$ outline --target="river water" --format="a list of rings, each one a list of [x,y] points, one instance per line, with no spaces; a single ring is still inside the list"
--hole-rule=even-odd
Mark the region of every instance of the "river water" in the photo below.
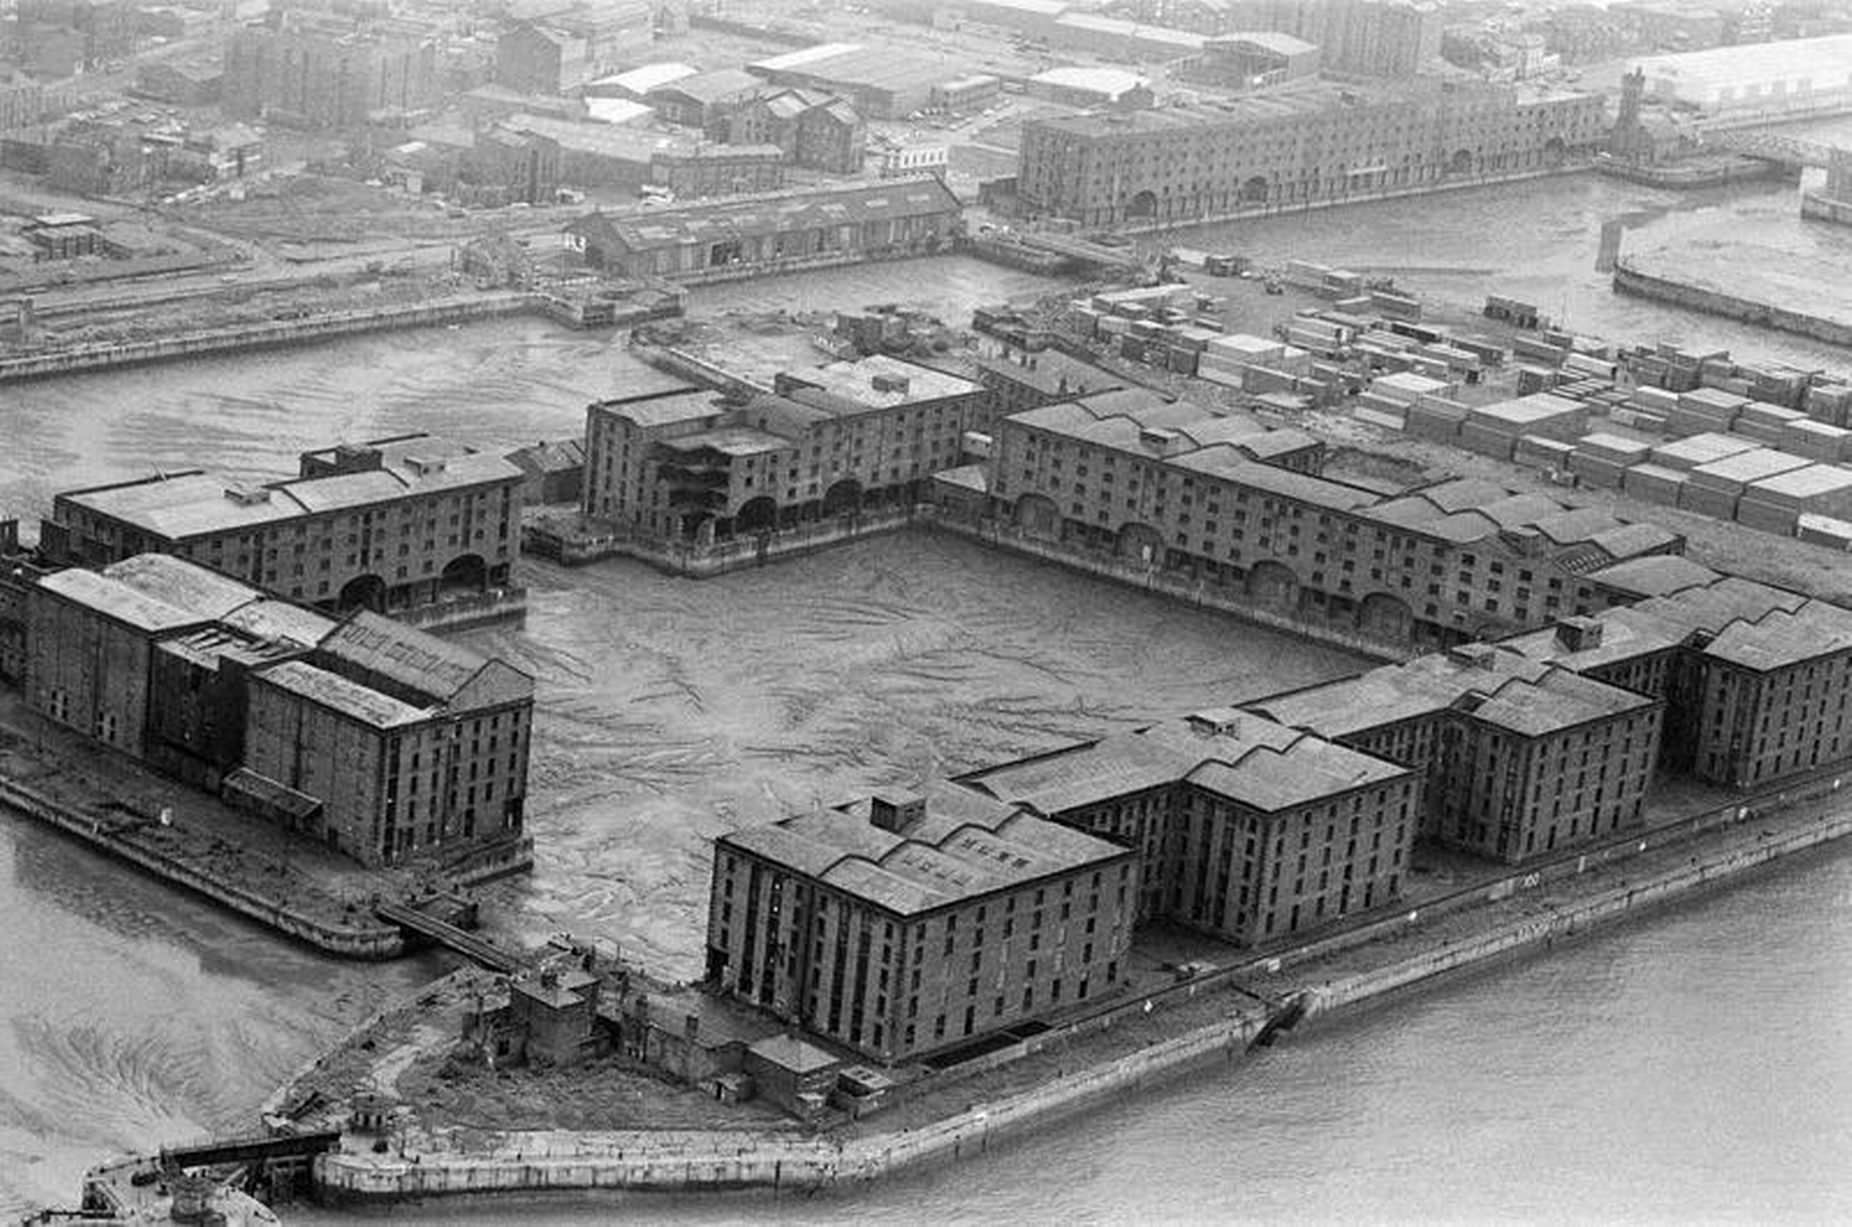
[[[1254,1061],[1007,1148],[986,1162],[842,1200],[647,1202],[638,1213],[708,1221],[777,1213],[793,1219],[1298,1219],[1844,1220],[1852,1216],[1852,1044],[1847,1030],[1852,861],[1829,857],[1584,945],[1308,1033]],[[491,926],[530,941],[562,929],[605,938],[669,975],[697,971],[708,838],[804,804],[1038,749],[1147,718],[1341,674],[1357,660],[950,539],[880,539],[712,582],[675,581],[623,562],[572,572],[534,565],[527,627],[470,636],[541,678],[533,785],[537,872],[489,892]],[[344,1027],[437,972],[438,957],[375,968],[330,962],[163,889],[11,817],[0,820],[0,1212],[73,1196],[82,1167],[110,1152],[245,1125],[268,1089]],[[33,516],[57,489],[184,466],[266,477],[328,440],[428,428],[488,446],[511,446],[578,430],[586,402],[653,379],[608,340],[520,321],[0,388],[8,460],[0,468],[0,512]],[[1729,224],[1768,241],[1802,241],[1791,192],[1744,189],[1687,199],[1583,177],[1228,226],[1198,245],[1405,269],[1402,283],[1471,307],[1489,290],[1563,296],[1575,328],[1629,338],[1662,335],[1845,370],[1849,355],[1603,295],[1594,262],[1602,224],[1629,218],[1641,240],[1675,241],[1687,226]],[[958,313],[1047,283],[962,259],[844,270],[696,292],[693,308],[803,309],[899,300]],[[487,1208],[487,1222],[598,1222],[610,1206]]]

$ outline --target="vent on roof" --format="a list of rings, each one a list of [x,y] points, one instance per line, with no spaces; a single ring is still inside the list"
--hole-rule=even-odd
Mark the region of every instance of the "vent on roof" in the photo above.
[[[924,817],[926,801],[923,796],[909,791],[888,789],[875,792],[869,798],[871,823],[879,828],[897,834],[902,833]]]
[[[412,455],[405,458],[406,466],[413,472],[421,476],[444,471],[446,467],[446,460],[441,457],[423,457]]]
[[[877,373],[871,377],[871,385],[876,392],[906,394],[910,386],[909,376],[901,375]]]
[[[1240,713],[1231,708],[1213,708],[1191,713],[1184,718],[1190,730],[1204,736],[1238,736],[1240,729]]]
[[[1556,641],[1565,651],[1576,652],[1594,649],[1600,646],[1602,642],[1604,625],[1600,620],[1585,616],[1571,616],[1558,621],[1555,632]]]
[[[1178,438],[1177,433],[1169,429],[1145,427],[1140,430],[1140,442],[1162,454],[1167,454]]]
[[[1448,659],[1465,666],[1490,669],[1493,665],[1497,650],[1494,646],[1486,643],[1470,642],[1456,645],[1448,649]]]
[[[270,502],[271,491],[265,487],[238,484],[225,487],[224,493],[229,500],[241,506],[252,506]]]

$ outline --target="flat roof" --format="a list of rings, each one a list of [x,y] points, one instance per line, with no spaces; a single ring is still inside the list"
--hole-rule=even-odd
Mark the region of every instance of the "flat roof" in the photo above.
[[[858,359],[832,363],[810,369],[787,372],[789,378],[798,381],[800,390],[805,385],[865,408],[885,408],[983,392],[981,385],[948,373],[883,354],[877,354]],[[879,389],[873,385],[877,377],[907,381],[904,388]]]
[[[600,401],[593,404],[596,410],[626,419],[639,427],[647,428],[719,417],[725,411],[716,401],[717,395],[712,389],[690,387],[628,398]]]
[[[653,251],[723,239],[792,232],[895,218],[956,214],[961,207],[955,195],[939,180],[930,175],[876,184],[793,191],[692,206],[619,215],[595,211],[567,225],[568,232],[605,231],[628,251]]]
[[[643,65],[599,78],[592,85],[621,89],[634,94],[641,95],[649,90],[698,75],[699,69],[684,63],[670,61]]]

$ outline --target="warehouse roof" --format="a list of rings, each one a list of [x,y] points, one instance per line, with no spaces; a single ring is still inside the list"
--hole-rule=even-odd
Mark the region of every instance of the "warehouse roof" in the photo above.
[[[1586,578],[1604,587],[1641,599],[1666,595],[1715,582],[1720,577],[1718,572],[1681,555],[1653,555],[1630,559],[1590,573]]]
[[[498,660],[482,656],[468,648],[366,610],[351,613],[319,646],[321,654],[386,681],[405,693],[418,695],[432,702],[455,702],[467,689],[476,705],[515,701],[532,696],[533,678]]]
[[[1736,621],[1719,633],[1705,649],[1706,656],[1760,672],[1787,667],[1852,649],[1852,610],[1816,600],[1810,601],[1795,611],[1775,610],[1759,618]]]
[[[1250,712],[1217,709],[1047,755],[993,768],[966,777],[966,783],[1004,801],[1031,807],[1050,818],[1149,790],[1186,781],[1262,812],[1276,812],[1396,778],[1406,769]]]
[[[767,826],[751,827],[722,836],[718,845],[743,850],[897,914],[914,914],[1045,877],[1128,856],[1126,850],[1086,834],[1051,823],[966,789],[940,784],[928,790],[924,818],[897,832],[873,825],[868,799],[844,807],[820,808]]]
[[[46,575],[39,582],[38,587],[143,631],[156,632],[192,625],[209,620],[195,612],[177,607],[121,581],[81,568],[71,568]]]
[[[891,407],[983,392],[981,385],[948,373],[881,353],[852,360],[834,362],[819,367],[781,373],[779,382],[783,395],[798,400],[806,390],[813,389],[863,409]]]
[[[644,65],[600,78],[591,84],[595,87],[604,87],[619,90],[638,97],[652,89],[696,76],[699,70],[690,65],[677,62],[660,62]]]
[[[1557,668],[1507,645],[1467,644],[1445,652],[1429,653],[1404,664],[1383,666],[1356,677],[1270,698],[1253,705],[1253,709],[1285,724],[1307,729],[1335,739],[1456,709],[1475,719],[1526,736],[1538,736],[1650,704],[1652,700]]]
[[[1115,99],[1147,84],[1146,78],[1135,72],[1121,68],[1068,66],[1049,69],[1030,78],[1030,85],[1038,84],[1063,89],[1084,91]]]
[[[265,668],[258,676],[266,683],[376,728],[398,727],[425,719],[429,713],[360,683],[301,660],[290,660]]]
[[[719,102],[754,92],[765,85],[763,79],[742,69],[721,69],[658,84],[649,88],[648,95],[680,97],[704,104]]]

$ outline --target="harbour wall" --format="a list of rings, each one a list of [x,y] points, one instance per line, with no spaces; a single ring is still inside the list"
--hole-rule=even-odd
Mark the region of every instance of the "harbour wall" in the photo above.
[[[159,850],[134,843],[122,834],[111,830],[101,821],[59,804],[11,780],[0,778],[0,804],[54,827],[104,853],[127,862],[159,878],[191,890],[257,922],[331,954],[363,960],[383,960],[399,956],[405,949],[403,936],[397,927],[377,923],[369,913],[359,924],[335,924],[211,876],[207,872]]]
[[[182,333],[153,340],[85,345],[47,352],[0,358],[0,383],[212,354],[264,349],[382,330],[463,322],[531,312],[548,312],[542,295],[506,292],[459,300],[341,312],[290,321],[264,321],[244,325]]]
[[[995,522],[973,523],[953,517],[943,516],[921,522],[986,544],[1040,559],[1071,569],[1225,613],[1288,634],[1338,647],[1378,660],[1403,661],[1417,653],[1413,645],[1384,642],[1340,628],[1312,623],[1294,614],[1270,609],[1200,580],[1165,572],[1159,565],[1072,551],[1054,542],[1041,540]]]
[[[1801,214],[1805,218],[1843,225],[1852,225],[1852,201],[1838,199],[1816,192],[1807,192],[1802,194]]]
[[[1616,260],[1613,272],[1613,286],[1618,291],[1748,323],[1773,328],[1837,345],[1852,345],[1852,322],[1810,315],[1803,312],[1725,293],[1663,276],[1643,272],[1621,260]]]
[[[992,1141],[1036,1129],[1105,1100],[1178,1076],[1209,1061],[1236,1061],[1267,1026],[1270,1007],[1231,995],[1225,1018],[1124,1057],[1060,1077],[1027,1092],[974,1106],[961,1114],[919,1129],[842,1140],[764,1132],[520,1133],[505,1135],[491,1154],[402,1157],[356,1154],[329,1155],[316,1160],[318,1194],[332,1203],[383,1202],[457,1194],[608,1190],[679,1192],[747,1189],[800,1191],[876,1180],[916,1167],[965,1159],[984,1153]],[[1738,877],[1768,863],[1852,834],[1852,811],[1812,820],[1794,829],[1695,853],[1688,865],[1606,889],[1580,900],[1433,945],[1410,957],[1308,987],[1298,998],[1309,1020],[1453,973],[1546,947],[1643,910]],[[1695,823],[1744,822],[1755,815],[1741,807],[1725,807]],[[1839,781],[1820,779],[1820,790],[1831,791]],[[1292,961],[1313,957],[1313,945]]]

